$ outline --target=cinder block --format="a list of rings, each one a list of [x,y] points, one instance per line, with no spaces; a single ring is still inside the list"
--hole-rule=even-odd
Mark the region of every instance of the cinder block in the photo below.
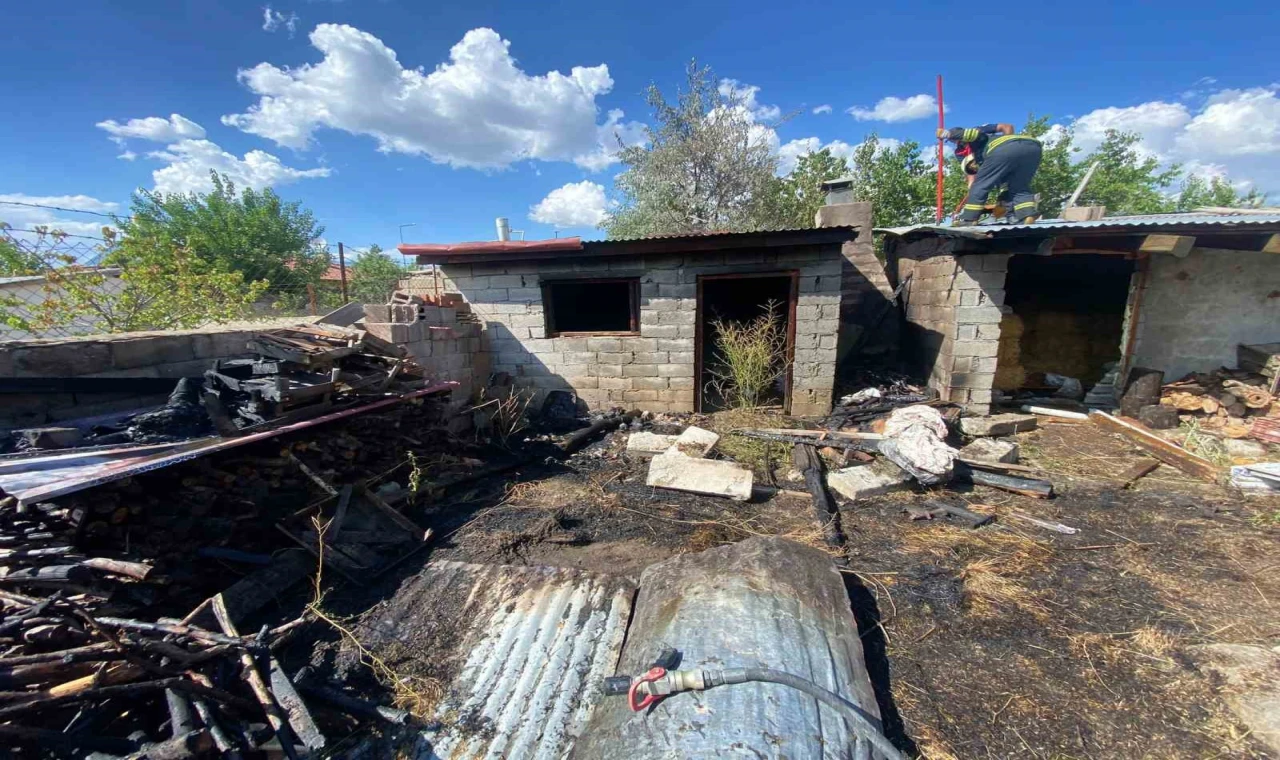
[[[976,306],[974,307],[960,307],[955,310],[955,321],[960,324],[999,324],[1003,316],[1000,308],[996,306]]]
[[[693,377],[694,371],[692,364],[663,364],[656,367],[657,374],[667,378],[682,377]]]
[[[986,357],[993,357],[997,356],[999,346],[998,341],[981,341],[977,340],[971,341],[961,341],[957,340],[953,347],[953,355],[959,357],[969,356]]]
[[[692,390],[695,385],[695,379],[692,376],[688,377],[676,377],[668,378],[668,387],[675,390]]]
[[[694,353],[690,351],[691,352],[672,352],[667,355],[666,363],[675,364],[687,364],[692,365],[694,361]]]
[[[658,325],[644,324],[642,321],[641,330],[641,336],[646,337],[657,338],[661,339],[668,338],[693,337],[692,335],[684,336],[681,335],[681,326],[673,325]]]
[[[678,284],[681,280],[681,276],[678,270],[672,269],[666,270],[651,270],[646,272],[641,281],[642,283],[665,284]]]
[[[598,388],[605,390],[631,390],[633,379],[621,377],[597,377]]]
[[[659,324],[692,325],[696,323],[696,313],[687,311],[676,311],[672,312],[664,312],[659,314]]]
[[[631,379],[633,389],[644,390],[666,390],[668,387],[668,379],[665,377],[635,377]]]
[[[999,340],[1000,336],[1000,325],[996,324],[983,324],[974,326],[976,330],[976,337],[981,340]]]
[[[657,346],[658,340],[651,338],[622,338],[622,351],[639,352],[651,352],[659,350]]]
[[[694,342],[692,339],[682,338],[670,339],[657,339],[656,350],[661,351],[677,352],[694,351]]]
[[[555,350],[567,353],[572,352],[586,352],[589,350],[588,345],[588,340],[585,338],[555,338]]]
[[[490,288],[486,289],[475,290],[469,293],[469,299],[473,304],[482,303],[494,303],[507,302],[510,300],[508,296],[508,289],[504,288]]]
[[[624,376],[624,369],[623,365],[597,364],[592,367],[591,373],[602,378],[608,377],[619,378]]]
[[[609,353],[611,352],[600,352],[598,355],[598,361],[605,364],[620,365],[627,365],[633,363],[634,359],[634,354],[627,352]]]
[[[659,376],[659,365],[649,365],[629,364],[622,366],[622,373],[624,377],[655,377]],[[660,373],[667,378],[673,375],[665,373]],[[692,373],[692,368],[690,368],[690,376]]]
[[[493,288],[523,288],[527,287],[526,282],[524,277],[517,275],[504,275],[490,275],[489,280],[488,287]],[[530,277],[531,280],[536,278]]]
[[[589,351],[617,353],[622,351],[621,339],[611,338],[587,338],[587,347]]]
[[[681,303],[681,299],[675,298],[653,298],[643,305],[641,309],[657,312],[676,312],[680,310]]]
[[[676,337],[691,338],[695,337],[696,331],[696,325],[681,325],[676,327]]]
[[[540,288],[511,288],[507,290],[507,300],[514,302],[540,302],[542,298],[542,293]]]
[[[633,356],[634,363],[643,364],[660,364],[667,363],[669,354],[665,352],[644,352],[642,353],[635,353]],[[604,356],[602,353],[602,361],[604,361]]]
[[[623,392],[623,400],[629,402],[633,402],[656,401],[658,392],[654,390],[628,390]]]

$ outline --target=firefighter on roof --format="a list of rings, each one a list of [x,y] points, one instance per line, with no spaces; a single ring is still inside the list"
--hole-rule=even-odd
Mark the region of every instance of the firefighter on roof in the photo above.
[[[960,158],[970,186],[962,211],[953,224],[961,226],[974,224],[986,209],[985,201],[992,191],[1004,186],[999,198],[1016,222],[1034,222],[1038,212],[1031,184],[1041,160],[1042,147],[1039,141],[1027,135],[1015,134],[1011,124],[987,124],[978,127],[943,129],[938,130],[938,137],[956,143],[955,155]]]

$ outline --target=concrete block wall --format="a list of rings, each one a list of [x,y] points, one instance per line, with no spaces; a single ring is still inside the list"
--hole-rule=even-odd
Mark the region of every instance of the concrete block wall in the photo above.
[[[928,377],[928,385],[937,391],[942,399],[962,405],[967,411],[977,414],[989,414],[992,398],[1005,296],[1004,286],[1010,254],[976,254],[956,256],[937,246],[935,240],[924,240],[917,243],[898,244],[893,258],[899,283],[909,274],[913,276],[906,290],[906,358],[915,370]]]
[[[461,293],[486,325],[486,342],[492,372],[507,372],[520,387],[533,391],[537,398],[554,389],[572,390],[593,409],[617,406],[653,411],[693,411],[695,403],[695,346],[698,276],[798,270],[799,282],[792,402],[793,415],[823,414],[830,410],[834,379],[840,298],[842,257],[836,244],[760,250],[617,257],[569,258],[546,261],[441,265],[445,291]],[[603,335],[592,337],[547,337],[541,285],[544,280],[569,280],[595,277],[639,278],[640,286],[639,335]]]
[[[213,328],[199,330],[131,333],[98,337],[0,343],[0,376],[18,378],[53,377],[122,377],[177,378],[202,375],[216,359],[244,358],[250,356],[245,346],[256,331],[240,328]],[[141,395],[133,393],[94,394],[8,394],[0,395],[0,427],[28,426],[139,408],[162,402],[168,394]]]
[[[459,387],[452,392],[451,405],[457,408],[471,400],[481,388],[489,373],[488,354],[484,347],[483,332],[480,324],[455,322],[449,326],[433,325],[427,319],[410,322],[390,323],[365,321],[362,326],[374,337],[403,346],[414,361],[421,366],[430,379],[459,382]]]
[[[1260,252],[1192,250],[1186,258],[1154,253],[1149,260],[1145,287],[1138,310],[1134,347],[1128,365],[1162,370],[1169,381],[1193,372],[1205,372],[1222,366],[1236,367],[1236,345],[1280,342],[1280,255]]]
[[[876,255],[873,236],[873,205],[869,202],[851,203],[820,206],[815,220],[818,227],[855,226],[859,233],[856,239],[842,245],[841,304],[840,358],[843,359],[861,333],[877,315],[893,293],[884,265]],[[875,346],[886,348],[896,348],[898,339],[898,320],[885,318],[874,336],[870,336],[864,348]]]

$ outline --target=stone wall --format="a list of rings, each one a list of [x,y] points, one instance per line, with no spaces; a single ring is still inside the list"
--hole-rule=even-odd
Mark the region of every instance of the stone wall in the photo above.
[[[1185,259],[1163,254],[1152,255],[1138,315],[1137,331],[1130,365],[1163,370],[1168,381],[1194,371],[1208,371],[1221,366],[1236,367],[1236,345],[1280,342],[1280,254],[1193,250]]]
[[[545,261],[441,265],[444,291],[461,293],[486,326],[486,340],[492,371],[509,373],[517,384],[539,396],[552,389],[572,390],[593,409],[619,406],[654,411],[692,411],[695,404],[695,345],[698,276],[707,275],[799,270],[792,412],[801,416],[829,412],[834,381],[842,263],[838,244],[786,248],[645,256],[575,258]],[[595,277],[640,278],[640,334],[547,338],[541,286],[543,279],[568,280]]]
[[[255,331],[242,328],[209,328],[199,330],[125,334],[85,338],[0,343],[0,376],[16,378],[63,377],[122,377],[177,378],[202,375],[215,359],[248,357],[246,344]],[[144,407],[163,402],[167,395],[127,393],[95,394],[48,393],[44,394],[0,394],[0,426],[35,425]]]
[[[937,391],[942,399],[962,405],[968,411],[978,414],[989,413],[997,362],[1001,320],[1004,315],[1004,284],[1010,254],[986,254],[954,255],[942,240],[925,239],[911,243],[892,244],[890,257],[898,283],[909,275],[913,277],[904,292],[905,314],[904,357],[908,366],[928,379],[928,385]]]

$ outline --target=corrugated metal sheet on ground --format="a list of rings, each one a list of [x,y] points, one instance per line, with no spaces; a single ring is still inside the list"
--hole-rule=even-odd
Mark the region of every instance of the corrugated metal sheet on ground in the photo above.
[[[1052,230],[1126,229],[1131,228],[1137,229],[1159,227],[1194,227],[1209,226],[1229,228],[1239,226],[1280,226],[1280,214],[1255,214],[1177,213],[1107,217],[1091,221],[1069,221],[1058,219],[1041,220],[1032,224],[986,224],[963,227],[955,227],[948,225],[926,224],[887,228],[878,228],[874,231],[900,236],[936,234],[953,237],[988,238],[1010,234]]]
[[[474,758],[545,759],[561,758],[581,732],[601,696],[603,679],[614,671],[626,631],[636,587],[632,579],[565,568],[435,562],[409,581],[363,627],[375,652],[394,642],[401,653],[417,646],[414,636],[425,615],[457,625],[456,635],[434,636],[435,640],[451,642],[446,652],[432,651],[425,641],[420,657],[444,660],[455,656],[462,662],[435,717],[444,727],[421,735],[412,755],[421,760]]]

